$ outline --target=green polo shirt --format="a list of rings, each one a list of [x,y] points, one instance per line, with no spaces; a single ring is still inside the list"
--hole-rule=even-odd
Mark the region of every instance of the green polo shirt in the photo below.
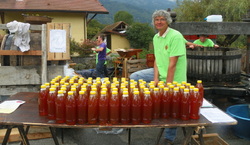
[[[154,52],[156,61],[156,63],[159,73],[159,80],[162,81],[166,82],[166,78],[168,74],[168,69],[170,61],[170,57],[177,56],[179,56],[177,61],[176,68],[173,81],[176,81],[180,83],[183,81],[187,81],[187,64],[186,51],[185,42],[186,42],[182,34],[179,32],[171,28],[168,28],[166,32],[165,32],[163,36],[159,36],[159,34],[156,34],[153,39],[154,48]]]
[[[214,42],[210,39],[207,38],[204,43],[200,41],[200,39],[195,40],[193,43],[196,44],[201,45],[205,47],[214,47]]]
[[[98,62],[98,52],[94,52],[96,53],[96,65]],[[107,48],[106,49],[106,54],[108,54],[111,50]],[[106,60],[104,64],[107,64],[107,62]]]

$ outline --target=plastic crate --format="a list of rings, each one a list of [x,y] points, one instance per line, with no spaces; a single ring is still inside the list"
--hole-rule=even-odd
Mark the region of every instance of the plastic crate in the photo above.
[[[222,139],[217,133],[212,133],[210,134],[203,134],[204,144],[207,145],[230,145]],[[198,135],[192,135],[191,140],[191,145],[200,145],[200,141],[199,140]]]

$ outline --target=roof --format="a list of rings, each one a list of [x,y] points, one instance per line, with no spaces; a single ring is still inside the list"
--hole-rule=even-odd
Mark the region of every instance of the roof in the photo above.
[[[97,13],[104,13],[108,14],[109,13],[105,7],[97,0],[0,0],[0,11],[33,11],[40,12],[38,11],[55,12],[78,12]]]
[[[124,23],[126,22],[120,21],[115,23],[114,23],[105,27],[105,28],[100,31],[103,33],[107,32],[111,33],[122,34],[123,31],[127,31],[126,30],[128,26],[128,24]]]

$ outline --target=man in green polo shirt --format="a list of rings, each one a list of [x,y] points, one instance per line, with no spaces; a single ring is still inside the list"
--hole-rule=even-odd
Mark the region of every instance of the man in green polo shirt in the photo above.
[[[217,48],[220,47],[216,44],[214,44],[214,42],[210,39],[209,39],[207,35],[202,34],[197,36],[200,38],[196,40],[192,43],[196,44],[201,45],[205,47],[213,47]]]
[[[158,10],[160,11],[156,11],[153,15],[153,22],[155,27],[158,31],[158,33],[154,36],[153,41],[155,58],[154,73],[154,81],[157,82],[159,81],[170,82],[176,81],[180,83],[183,81],[187,81],[187,75],[186,77],[187,68],[186,49],[185,44],[185,40],[180,32],[169,27],[172,21],[171,17],[167,15],[169,15],[169,13],[164,10]]]
[[[173,29],[168,26],[172,23],[172,20],[170,16],[170,13],[165,10],[158,10],[153,13],[152,17],[152,21],[154,25],[154,26],[158,31],[158,33],[154,35],[153,41],[155,58],[154,67],[154,80],[156,84],[160,81],[164,81],[166,83],[171,83],[174,81],[180,83],[183,81],[187,81],[187,66],[186,49],[185,44],[186,42],[182,34],[176,30]],[[172,144],[176,136],[176,134],[177,128],[167,128],[165,129],[165,133],[164,140],[165,144]]]

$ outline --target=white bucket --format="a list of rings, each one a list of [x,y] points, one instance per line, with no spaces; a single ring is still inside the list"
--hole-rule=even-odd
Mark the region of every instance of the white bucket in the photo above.
[[[222,15],[210,15],[205,18],[203,19],[206,20],[208,22],[222,22],[223,20]]]

